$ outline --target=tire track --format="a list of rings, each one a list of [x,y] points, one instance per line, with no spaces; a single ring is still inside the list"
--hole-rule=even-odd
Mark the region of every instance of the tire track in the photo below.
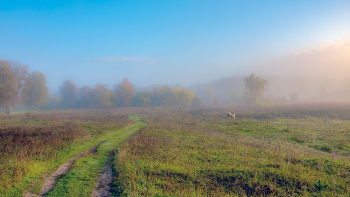
[[[100,142],[89,150],[90,151],[85,151],[71,158],[72,159],[68,161],[62,165],[53,173],[49,176],[44,178],[44,183],[41,189],[39,194],[35,194],[30,192],[30,191],[33,187],[33,186],[23,194],[24,197],[28,197],[39,196],[39,197],[44,196],[54,188],[58,179],[68,172],[71,168],[71,167],[75,162],[76,160],[85,156],[92,153],[96,153],[97,152],[97,148],[106,141],[101,141],[103,142]]]
[[[112,160],[114,156],[117,153],[114,151],[112,151],[109,156],[106,164],[102,169],[101,171],[99,180],[95,183],[95,189],[92,193],[91,196],[96,197],[102,197],[100,196],[106,197],[110,197],[113,195],[110,192],[111,187],[109,185],[112,181],[113,180],[112,167]]]

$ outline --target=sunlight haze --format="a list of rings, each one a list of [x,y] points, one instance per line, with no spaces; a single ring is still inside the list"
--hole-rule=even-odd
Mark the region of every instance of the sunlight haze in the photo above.
[[[178,83],[184,85],[207,82],[221,78],[239,75],[247,75],[253,72],[266,76],[274,75],[348,77],[350,65],[350,1],[175,1],[18,1],[0,1],[0,58],[18,62],[30,66],[30,72],[40,70],[47,76],[51,94],[57,94],[58,88],[64,80],[71,79],[79,86],[86,85],[92,86],[97,83],[107,83],[111,87],[126,77],[134,84],[141,86],[153,84],[173,84]]]

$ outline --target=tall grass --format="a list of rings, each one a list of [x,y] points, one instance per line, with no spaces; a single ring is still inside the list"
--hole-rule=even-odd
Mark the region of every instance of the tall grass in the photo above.
[[[133,122],[125,115],[119,115],[111,111],[93,111],[89,110],[83,111],[78,111],[43,113],[8,115],[1,115],[0,124],[0,195],[20,195],[24,190],[30,186],[33,181],[37,181],[44,173],[48,173],[58,167],[57,165],[64,163],[68,156],[74,151],[82,151],[75,148],[77,143],[84,144],[93,139],[96,139],[112,130],[122,128]]]

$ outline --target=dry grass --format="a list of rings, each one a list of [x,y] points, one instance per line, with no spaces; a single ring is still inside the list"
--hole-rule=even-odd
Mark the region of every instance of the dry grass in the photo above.
[[[89,110],[80,110],[78,111],[57,111],[49,113],[29,113],[14,115],[2,115],[0,121],[0,187],[0,194],[5,191],[11,188],[22,187],[20,186],[26,177],[33,181],[32,177],[38,177],[40,173],[46,172],[49,169],[38,169],[38,163],[45,164],[46,167],[52,166],[56,163],[62,162],[62,155],[68,155],[76,143],[85,143],[92,139],[97,138],[110,130],[114,130],[122,128],[133,122],[127,116],[119,114],[114,111],[104,110],[95,111]],[[52,163],[52,165],[47,164]]]
[[[250,109],[237,107],[236,114],[242,117],[238,120],[227,119],[224,107],[204,107],[193,109],[174,109],[154,110],[146,108],[138,109],[147,123],[147,127],[131,138],[120,151],[115,163],[115,195],[145,196],[270,196],[317,195],[328,196],[347,195],[350,191],[350,164],[347,156],[350,152],[350,148],[344,137],[348,136],[349,125],[347,121],[332,119],[325,120],[322,114],[315,113],[315,111],[332,113],[346,120],[350,112],[349,108],[339,106],[322,108],[312,106],[295,108],[268,108],[254,107]],[[270,117],[268,124],[264,118],[260,118],[259,113],[282,114],[285,118]],[[295,119],[294,115],[284,116],[292,112],[308,118]],[[256,119],[241,119],[250,114],[255,114]],[[342,149],[337,148],[338,143],[342,144]],[[343,132],[336,131],[343,128]]]

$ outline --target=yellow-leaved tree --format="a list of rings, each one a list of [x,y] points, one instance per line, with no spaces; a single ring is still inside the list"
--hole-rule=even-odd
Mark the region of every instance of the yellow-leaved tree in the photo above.
[[[123,82],[114,86],[114,93],[115,93],[117,97],[116,98],[118,107],[119,106],[123,106],[125,107],[129,105],[135,93],[134,94],[134,89],[132,85],[127,78],[124,78]]]
[[[8,62],[10,61],[0,59],[0,107],[5,106],[7,114],[11,114],[12,108],[13,106],[21,104],[21,100],[20,93],[22,90],[25,79],[28,75],[28,67],[17,62]]]
[[[31,108],[35,108],[35,111],[37,111],[38,107],[44,107],[47,102],[49,101],[50,97],[49,92],[48,94],[49,88],[46,86],[47,80],[46,76],[43,73],[39,71],[35,71],[30,75],[26,78],[23,89],[22,93],[23,95],[23,101],[26,107]]]

